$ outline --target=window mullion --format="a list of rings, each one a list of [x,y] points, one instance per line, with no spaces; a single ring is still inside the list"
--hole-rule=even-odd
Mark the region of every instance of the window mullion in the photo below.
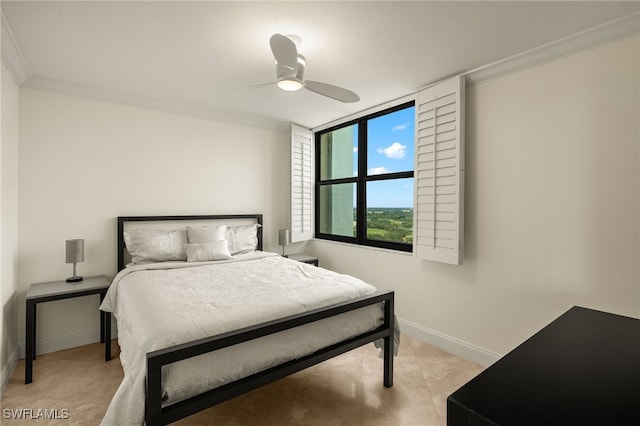
[[[406,172],[402,172],[383,174],[367,176],[365,179],[366,181],[389,180],[393,179],[410,178],[414,177],[414,171],[408,171]]]
[[[357,183],[357,178],[355,177],[351,177],[353,178],[343,178],[326,180],[317,182],[318,185],[333,185],[347,183]]]
[[[359,242],[362,243],[366,240],[367,232],[366,186],[367,168],[367,120],[361,119],[358,126],[358,171],[357,194],[357,232],[356,236]]]

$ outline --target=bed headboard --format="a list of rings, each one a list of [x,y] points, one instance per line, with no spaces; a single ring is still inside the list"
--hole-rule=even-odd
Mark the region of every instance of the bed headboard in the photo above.
[[[226,224],[231,225],[258,224],[257,233],[258,242],[257,249],[262,251],[263,247],[263,235],[262,226],[263,218],[262,214],[228,214],[226,215],[189,215],[167,216],[121,216],[117,217],[117,270],[120,271],[126,266],[129,254],[126,249],[124,239],[124,231],[129,226],[141,227],[159,229],[174,229],[181,226],[194,225],[218,225]]]

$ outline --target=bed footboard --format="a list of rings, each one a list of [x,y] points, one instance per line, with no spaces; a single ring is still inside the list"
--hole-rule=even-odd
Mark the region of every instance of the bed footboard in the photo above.
[[[147,374],[145,419],[147,425],[163,425],[171,423],[259,387],[349,351],[363,345],[380,339],[384,341],[383,352],[384,356],[383,385],[390,388],[393,384],[394,320],[394,291],[379,291],[372,295],[272,321],[156,351],[147,354]],[[161,372],[162,366],[289,329],[377,303],[384,303],[384,323],[377,329],[351,338],[317,351],[307,356],[284,363],[185,400],[163,408],[161,404],[162,393]]]

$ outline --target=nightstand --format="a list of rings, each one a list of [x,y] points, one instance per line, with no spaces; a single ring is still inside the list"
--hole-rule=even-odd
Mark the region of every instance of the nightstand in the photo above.
[[[64,280],[32,284],[29,289],[26,296],[26,342],[25,365],[25,384],[32,383],[32,364],[36,357],[36,304],[45,302],[98,294],[102,303],[111,282],[106,276],[96,276],[94,277],[87,277],[76,283],[69,283]],[[111,313],[100,311],[100,329],[101,343],[105,343],[105,361],[109,361],[111,357]]]
[[[293,254],[285,256],[290,259],[305,263],[311,264],[315,266],[319,266],[318,258],[316,257],[311,256],[303,254]]]

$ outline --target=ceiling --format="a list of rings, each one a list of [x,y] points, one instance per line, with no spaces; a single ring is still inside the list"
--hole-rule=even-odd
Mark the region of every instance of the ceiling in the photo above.
[[[612,20],[638,12],[640,2],[585,1],[549,2],[538,1],[404,2],[392,1],[318,2],[124,1],[43,1],[2,1],[3,23],[13,37],[3,37],[3,60],[7,43],[13,42],[24,71],[18,82],[27,87],[36,87],[218,119],[270,125],[294,122],[309,127],[314,127],[415,92],[420,88],[448,76],[468,71],[566,37]],[[309,91],[285,92],[272,85],[245,87],[275,80],[275,66],[268,39],[275,33],[294,34],[302,39],[299,51],[306,56],[305,78],[341,86],[360,94],[360,102],[344,104]]]

